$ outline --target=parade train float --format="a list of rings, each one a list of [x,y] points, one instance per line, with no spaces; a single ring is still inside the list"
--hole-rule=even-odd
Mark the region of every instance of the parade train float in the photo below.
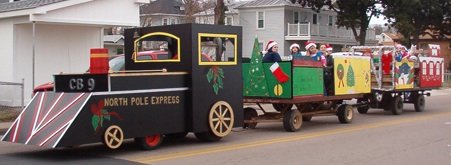
[[[416,48],[416,46],[412,46],[409,52],[392,46],[360,46],[350,47],[353,52],[359,51],[369,53],[368,55],[372,57],[371,78],[372,85],[371,93],[364,96],[364,98],[358,99],[358,103],[368,103],[358,108],[358,112],[363,114],[368,112],[369,108],[382,109],[386,111],[391,111],[393,115],[398,115],[402,113],[404,109],[404,103],[408,103],[413,104],[416,112],[421,112],[425,110],[425,96],[431,96],[428,91],[442,87],[444,79],[444,60],[440,55],[440,49],[439,45],[435,45],[429,44],[430,49],[426,52],[419,52]]]
[[[125,29],[125,71],[108,71],[108,57],[104,49],[91,49],[91,64],[89,73],[77,74],[58,74],[54,76],[55,86],[53,92],[38,92],[12,125],[3,137],[2,141],[50,147],[63,147],[102,142],[110,149],[119,148],[125,139],[133,138],[144,149],[155,149],[160,145],[164,137],[185,137],[188,132],[193,132],[200,141],[217,141],[229,134],[234,127],[255,128],[258,122],[282,121],[284,129],[291,132],[300,130],[303,121],[309,121],[315,116],[336,115],[341,123],[352,123],[354,108],[367,109],[375,104],[372,96],[379,96],[381,92],[374,87],[374,66],[370,56],[337,55],[333,57],[334,62],[329,77],[324,77],[325,72],[321,62],[311,60],[311,58],[273,63],[263,63],[257,38],[255,40],[251,57],[245,63],[241,53],[242,38],[241,27],[192,24],[180,24],[167,26]],[[143,58],[139,53],[156,49],[166,53]],[[426,89],[422,88],[416,93],[412,91],[411,96],[421,97]],[[272,104],[273,111],[266,110],[264,104]],[[352,99],[358,99],[358,103],[345,102]],[[394,89],[390,94],[399,94],[398,90]],[[377,105],[382,106],[388,102],[381,101]]]

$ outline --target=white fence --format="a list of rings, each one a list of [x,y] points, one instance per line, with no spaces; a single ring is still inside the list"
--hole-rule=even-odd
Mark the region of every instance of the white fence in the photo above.
[[[444,81],[443,86],[446,87],[451,87],[451,73],[445,73],[444,76]]]
[[[20,97],[21,107],[24,107],[24,79],[21,80],[23,81],[19,83],[17,82],[4,82],[0,81],[0,86],[3,86],[0,89],[6,89],[6,87],[11,87],[11,90],[14,90],[18,88],[19,86],[20,90]],[[1,92],[0,90],[0,95],[6,92]],[[0,106],[2,106],[1,104]]]

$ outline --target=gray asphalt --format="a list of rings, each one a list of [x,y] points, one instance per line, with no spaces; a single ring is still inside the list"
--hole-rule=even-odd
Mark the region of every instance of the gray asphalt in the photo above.
[[[112,151],[99,144],[89,145],[71,149],[49,149],[32,146],[0,142],[0,164],[136,164],[140,163],[169,165],[178,164],[199,164],[212,165],[247,164],[251,165],[274,164],[299,164],[370,165],[396,165],[400,164],[419,165],[442,165],[451,163],[451,105],[449,93],[441,93],[427,98],[426,112],[415,112],[412,105],[405,105],[406,111],[401,115],[396,116],[382,110],[371,109],[367,114],[356,114],[352,124],[339,124],[336,116],[314,117],[311,122],[304,122],[301,131],[292,133],[283,131],[282,123],[259,123],[256,129],[234,129],[231,135],[216,143],[201,143],[190,133],[187,138],[179,140],[166,140],[159,149],[151,151],[141,151],[129,140],[121,149]]]

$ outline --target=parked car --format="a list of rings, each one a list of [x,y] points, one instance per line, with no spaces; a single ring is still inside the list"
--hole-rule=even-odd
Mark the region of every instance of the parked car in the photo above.
[[[161,60],[168,59],[168,52],[166,51],[144,51],[138,53],[138,60],[154,60],[156,59]],[[125,58],[124,54],[119,54],[121,55],[115,55],[110,57],[109,60],[109,65],[110,69],[112,72],[123,71],[125,68]],[[33,90],[32,96],[33,95],[37,92],[44,91],[53,91],[54,87],[54,82],[49,82],[36,86]],[[86,71],[89,72],[89,69]]]

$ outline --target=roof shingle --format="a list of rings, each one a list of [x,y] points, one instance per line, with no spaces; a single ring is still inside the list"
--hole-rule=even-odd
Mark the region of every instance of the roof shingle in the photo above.
[[[153,14],[157,13],[168,14],[178,14],[182,15],[185,14],[185,11],[180,9],[181,6],[184,6],[184,4],[178,0],[158,0],[151,2],[148,4],[142,5],[140,8],[140,14]]]
[[[19,1],[7,3],[0,3],[0,13],[5,12],[15,11],[20,10],[36,8],[38,7],[47,5],[64,1],[67,1],[65,0],[27,0],[23,1]]]
[[[281,6],[288,5],[292,5],[294,4],[287,0],[253,0],[243,5],[239,6],[239,8],[248,7],[253,7],[270,6]]]

